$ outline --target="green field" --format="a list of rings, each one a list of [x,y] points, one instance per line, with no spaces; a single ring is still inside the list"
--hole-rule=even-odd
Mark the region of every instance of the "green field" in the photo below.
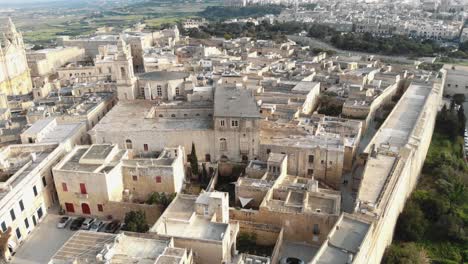
[[[193,17],[210,6],[217,6],[223,2],[217,0],[191,1],[164,1],[148,1],[138,2],[122,6],[98,6],[90,4],[79,9],[68,8],[61,6],[57,9],[26,9],[22,11],[11,14],[0,15],[0,21],[10,15],[12,16],[15,23],[23,34],[26,43],[33,44],[48,45],[54,42],[57,36],[64,35],[75,36],[92,34],[97,28],[105,26],[113,27],[117,31],[127,28],[137,23],[145,23],[148,27],[157,28],[164,24],[174,24],[189,17]]]

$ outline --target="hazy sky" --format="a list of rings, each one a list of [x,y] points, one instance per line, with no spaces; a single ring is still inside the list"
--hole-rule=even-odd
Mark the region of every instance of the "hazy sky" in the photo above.
[[[66,1],[64,0],[0,0],[0,3],[11,4],[28,3],[34,3],[49,2]],[[81,1],[79,0],[67,0],[70,1]]]

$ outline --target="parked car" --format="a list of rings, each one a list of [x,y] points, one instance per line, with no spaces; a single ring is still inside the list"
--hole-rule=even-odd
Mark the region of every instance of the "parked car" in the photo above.
[[[96,219],[94,218],[86,218],[84,222],[82,223],[81,228],[83,230],[89,230],[94,221],[96,221]]]
[[[66,228],[66,227],[72,220],[72,218],[68,216],[63,216],[63,218],[62,216],[57,224],[57,228],[62,229]]]
[[[85,220],[85,218],[83,217],[79,217],[75,219],[71,222],[70,226],[70,230],[71,230],[75,231],[80,229],[81,226]]]
[[[105,232],[106,228],[107,228],[107,224],[108,225],[112,222],[108,221],[104,221],[101,226],[98,230],[98,232]]]
[[[97,220],[98,221],[94,221],[91,225],[89,229],[89,231],[92,231],[97,232],[101,227],[104,224],[103,221]]]
[[[106,226],[105,231],[107,233],[115,233],[120,227],[120,221],[118,220],[114,220]]]

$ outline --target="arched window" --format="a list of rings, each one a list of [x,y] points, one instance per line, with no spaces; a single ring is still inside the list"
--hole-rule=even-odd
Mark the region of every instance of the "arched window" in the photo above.
[[[128,138],[125,142],[125,145],[126,149],[132,149],[133,148],[132,145],[132,141],[129,139]]]
[[[126,72],[124,67],[121,67],[121,77],[124,78],[125,78],[126,74]]]
[[[225,138],[221,138],[220,141],[220,151],[226,151],[227,149],[227,142]]]

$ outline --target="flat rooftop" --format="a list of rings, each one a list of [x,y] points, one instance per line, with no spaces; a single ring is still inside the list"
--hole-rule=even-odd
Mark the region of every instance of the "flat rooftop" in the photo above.
[[[175,80],[184,79],[188,77],[189,77],[189,73],[183,72],[175,72],[159,71],[156,71],[152,72],[148,72],[137,75],[140,80],[163,81]]]
[[[428,84],[422,84],[413,82],[409,87],[377,133],[369,144],[375,144],[376,148],[382,144],[389,145],[391,151],[397,151],[406,144],[419,116],[423,110],[423,105],[425,104],[426,100],[432,89],[432,83]]]
[[[116,145],[100,144],[99,145],[83,146],[78,146],[73,149],[62,161],[56,168],[56,170],[61,170],[81,172],[106,173],[113,169],[117,164],[124,156],[126,150],[119,150],[110,156],[109,156]]]
[[[394,166],[398,159],[396,157],[377,154],[376,158],[372,158],[367,161],[365,168],[364,175],[358,196],[360,200],[373,203],[377,202],[378,198],[380,195],[387,179],[387,177],[391,172]]]
[[[101,120],[93,129],[93,131],[103,132],[114,131],[119,133],[132,132],[138,132],[149,131],[153,132],[157,131],[192,130],[208,130],[212,129],[213,125],[212,117],[202,117],[204,116],[180,119],[182,118],[147,118],[152,109],[156,102],[154,102],[143,100],[137,100],[135,101],[127,102],[121,101],[109,112]]]
[[[102,160],[106,158],[111,152],[114,148],[115,147],[114,145],[100,144],[98,145],[92,145],[88,150],[82,157],[82,159],[97,160],[97,159]]]
[[[419,83],[412,83],[379,130],[369,144],[365,151],[369,153],[373,151],[369,147],[374,145],[376,154],[369,157],[365,167],[357,199],[360,201],[376,205],[387,181],[391,174],[395,165],[398,160],[397,156],[401,148],[406,145],[413,130],[416,125],[419,115],[422,113],[425,102],[432,89],[432,84],[423,85]]]
[[[106,254],[110,259],[110,263],[128,263],[151,264],[172,264],[179,263],[181,258],[185,255],[186,250],[178,248],[169,248],[170,240],[163,240],[149,236],[132,233],[113,234],[84,231],[78,231],[61,247],[51,259],[51,263],[70,263],[74,260],[78,260],[79,263],[85,263],[96,264],[103,263],[96,258],[100,254]],[[105,250],[108,246],[109,250]]]
[[[3,168],[4,172],[8,174],[4,181],[0,181],[0,200],[6,196],[11,190],[21,185],[22,181],[32,172],[41,165],[42,162],[57,148],[57,144],[43,144],[45,145],[36,146],[32,145],[28,148],[25,148],[24,145],[11,145],[3,149],[4,150],[0,153],[3,157],[2,163],[3,162],[15,165],[8,168]]]
[[[357,254],[362,243],[370,228],[370,224],[356,219],[351,215],[344,214],[336,224],[329,235],[329,239],[323,244],[312,263],[323,264],[331,264],[329,263],[343,264],[348,263],[349,255],[355,255]]]
[[[257,104],[255,99],[251,91],[246,89],[233,87],[228,87],[220,86],[215,89],[215,99],[214,116],[227,117],[236,117],[257,118],[261,118],[260,112],[260,108]]]
[[[338,151],[344,151],[344,146],[342,142],[339,138],[334,138],[310,135],[301,136],[301,135],[280,136],[270,135],[265,135],[268,133],[262,133],[261,140],[261,144],[270,145],[301,148],[313,148],[318,147],[330,149],[334,149]]]
[[[305,263],[309,263],[313,258],[318,251],[319,247],[308,244],[290,241],[284,241],[280,251],[280,259],[287,257],[293,257],[301,259]],[[329,262],[331,263],[327,263],[327,264],[331,264],[335,262]]]
[[[196,216],[189,222],[183,222],[171,219],[166,219],[164,224],[166,229],[164,234],[171,236],[197,239],[201,239],[221,241],[226,233],[228,224],[212,222],[202,216]]]
[[[178,195],[172,203],[166,210],[158,222],[160,226],[154,226],[151,231],[166,235],[177,237],[199,239],[221,241],[226,233],[229,225],[224,223],[220,223],[212,222],[207,218],[195,214],[195,202],[199,200],[199,196],[183,195]]]

